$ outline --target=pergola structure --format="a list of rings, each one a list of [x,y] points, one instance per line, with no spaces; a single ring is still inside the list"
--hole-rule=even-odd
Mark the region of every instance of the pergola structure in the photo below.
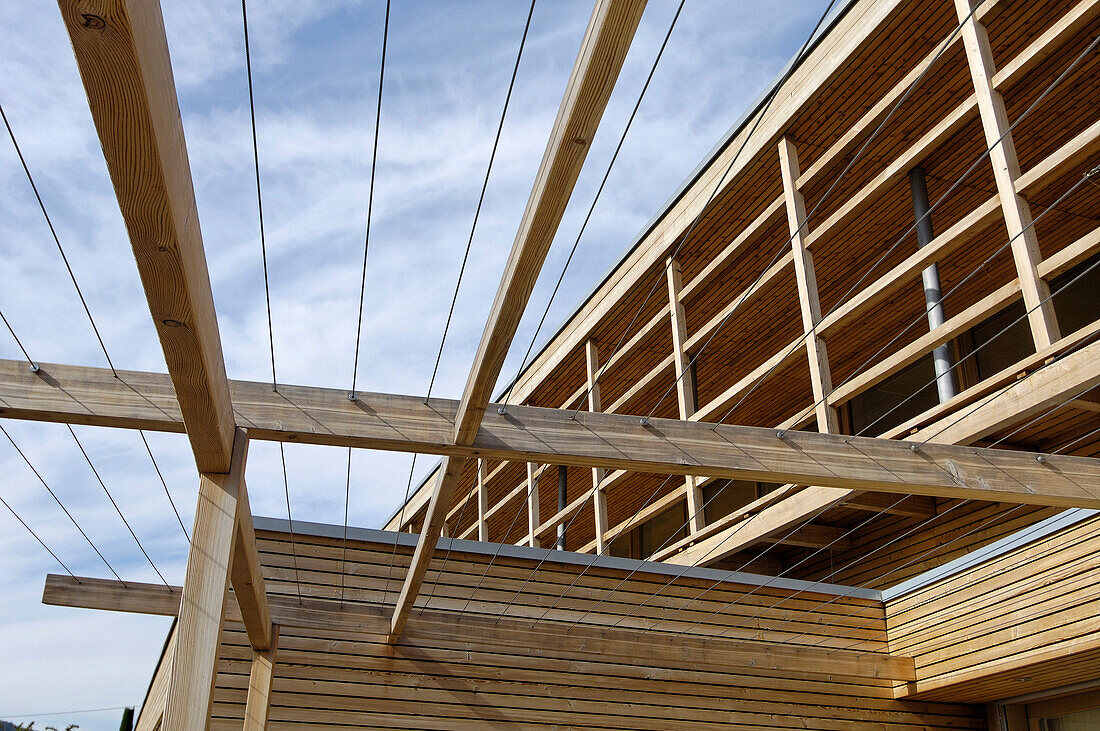
[[[163,729],[266,728],[275,680],[283,678],[280,725],[403,725],[446,728],[520,724],[680,728],[702,723],[781,728],[814,717],[814,728],[983,728],[986,675],[944,680],[918,672],[941,647],[925,635],[940,615],[908,593],[894,602],[880,589],[701,567],[761,540],[830,547],[845,533],[805,520],[841,504],[911,516],[936,516],[935,499],[1100,510],[1100,460],[1091,457],[966,446],[1100,383],[1095,322],[1072,334],[1060,333],[1048,281],[1100,251],[1096,228],[1042,257],[1027,197],[1096,162],[1100,125],[1096,118],[1022,171],[1001,93],[1049,60],[1052,50],[1095,28],[1100,2],[1047,3],[1061,10],[998,72],[984,23],[1012,17],[1011,2],[915,3],[932,29],[951,13],[959,34],[924,41],[933,49],[865,104],[865,113],[825,151],[805,156],[786,125],[904,14],[900,0],[859,0],[828,36],[835,40],[780,84],[792,92],[754,114],[763,124],[739,134],[753,145],[738,174],[768,176],[751,217],[737,217],[729,247],[736,254],[762,230],[789,232],[790,250],[729,305],[711,305],[708,325],[687,329],[683,302],[737,257],[721,253],[691,268],[688,288],[672,242],[714,212],[702,192],[739,158],[727,143],[651,232],[662,244],[643,249],[610,287],[623,297],[654,264],[666,271],[670,300],[647,313],[650,323],[604,363],[621,362],[663,323],[671,323],[672,353],[601,413],[598,346],[569,328],[521,380],[519,404],[489,403],[495,384],[641,17],[645,0],[597,0],[461,399],[455,400],[233,381],[227,378],[163,22],[157,0],[59,0],[167,364],[167,374],[0,361],[0,417],[187,433],[199,473],[198,502],[184,585],[173,589],[96,579],[48,578],[46,602],[179,617],[138,726]],[[253,521],[243,475],[250,439],[429,453],[444,459],[389,531],[352,530],[342,546],[329,526],[298,526],[294,537],[278,521]],[[971,122],[983,131],[995,194],[848,300],[824,309],[812,255],[871,209],[872,199]],[[1028,382],[985,409],[931,418],[869,438],[841,428],[839,406],[1015,298],[1022,298],[1035,349],[1028,366],[984,381],[962,399],[975,405],[1029,371]],[[995,221],[1003,221],[1011,247],[1012,281],[864,373],[834,388],[826,339],[888,300],[907,279],[972,243]],[[853,159],[862,135],[881,124],[946,49],[963,54],[969,75],[963,100],[912,142],[889,141],[893,159],[811,229],[804,195],[839,159]],[[706,403],[699,403],[694,359],[733,313],[785,276],[791,276],[801,331],[793,347],[765,360]],[[657,510],[646,506],[609,529],[607,494],[640,474],[683,476],[658,505],[687,504],[686,538],[644,561],[610,556],[604,545]],[[777,425],[724,425],[722,413],[760,377],[805,356],[811,397]],[[489,544],[488,463],[523,466],[528,478],[495,505],[527,497],[527,526]],[[704,521],[704,484],[727,479],[785,484],[719,521]],[[536,464],[580,468],[591,485],[540,522]],[[593,540],[578,553],[537,548],[591,502],[595,505]],[[1008,546],[1054,566],[1089,560],[1090,528],[1073,527],[1080,540],[1047,548]],[[669,370],[676,375],[674,413],[620,408]],[[540,401],[534,386],[579,353],[579,389],[565,377]],[[1053,678],[1069,666],[1054,654],[1029,661]],[[462,523],[456,498],[477,502],[477,516]],[[1100,650],[1089,643],[1073,667],[1086,667]],[[615,305],[614,297],[593,306],[593,323]],[[1011,583],[1013,567],[986,577]],[[805,530],[776,539],[777,532],[798,524]],[[408,709],[423,702],[435,710],[418,715]]]

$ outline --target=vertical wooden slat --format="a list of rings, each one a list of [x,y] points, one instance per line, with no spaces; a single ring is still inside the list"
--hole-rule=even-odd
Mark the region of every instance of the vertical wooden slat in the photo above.
[[[601,486],[606,474],[606,470],[602,468],[592,468],[593,502],[596,550],[597,554],[604,554],[606,550],[605,535],[608,529],[608,520],[606,492]],[[588,392],[588,407],[590,412],[598,412],[602,411],[600,388],[598,381],[599,365],[599,352],[596,343],[591,339],[586,342],[586,357]]]
[[[528,461],[527,466],[527,494],[528,516],[528,533],[529,545],[533,547],[540,547],[540,539],[535,535],[540,522],[539,511],[539,480],[536,474],[537,465]]]
[[[684,350],[687,339],[687,328],[685,312],[680,296],[682,289],[682,272],[680,262],[673,257],[666,262],[666,269],[670,309],[677,394],[680,419],[686,420],[696,412],[696,392],[689,354]],[[689,475],[685,480],[686,497],[690,532],[701,530],[705,525],[703,510],[702,492],[697,479]]]
[[[487,471],[487,466],[485,460],[479,460],[477,467],[477,494],[478,506],[477,533],[479,541],[489,541],[487,513],[489,509],[488,500]]]
[[[1028,320],[1037,351],[1061,338],[1048,284],[1038,275],[1037,268],[1041,258],[1028,202],[1018,193],[1017,180],[1020,176],[1020,168],[1007,114],[1001,94],[994,86],[996,70],[986,29],[971,13],[975,0],[954,0],[962,28],[962,37],[975,90],[981,119],[1001,205],[1025,304],[1028,311]]]
[[[797,151],[792,141],[784,136],[778,144],[784,190],[801,314],[806,335],[805,340],[819,432],[828,433],[839,433],[835,409],[826,401],[832,390],[832,383],[825,340],[817,335],[816,328],[822,317],[812,254],[806,246],[806,239],[809,233],[804,201],[796,182],[800,176]]]

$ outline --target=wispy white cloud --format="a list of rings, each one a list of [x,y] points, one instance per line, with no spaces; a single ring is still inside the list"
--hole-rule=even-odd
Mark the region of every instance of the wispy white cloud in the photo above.
[[[526,2],[483,1],[394,3],[366,285],[359,383],[364,389],[422,394],[427,386],[525,16]],[[249,5],[275,340],[280,380],[345,388],[350,384],[364,236],[383,3],[378,0],[334,2],[280,0]],[[620,256],[635,234],[794,52],[825,4],[788,0],[772,3],[689,3],[548,319],[551,331]],[[164,371],[163,362],[67,37],[55,6],[16,0],[0,30],[0,96],[112,357],[119,367]],[[229,374],[263,381],[270,373],[239,8],[230,2],[165,3],[166,22]],[[0,684],[0,713],[139,702],[168,625],[165,620],[47,608],[38,603],[44,573],[60,570],[11,517],[0,514],[0,647],[22,660],[20,677]],[[539,3],[434,393],[454,397],[461,389],[592,5],[584,0]],[[10,144],[0,148],[0,305],[35,359],[103,366],[105,362]],[[650,4],[505,369],[505,379],[515,372],[674,10],[674,2]],[[109,487],[166,578],[182,583],[187,545],[138,436],[128,431],[77,428]],[[4,423],[99,547],[125,578],[156,580],[62,425]],[[9,445],[0,438],[1,493],[75,572],[105,577],[108,572]],[[342,521],[346,450],[288,444],[285,454],[295,519]],[[357,452],[353,463],[350,522],[377,527],[398,505],[407,483],[410,455]],[[195,467],[184,436],[149,434],[150,441],[188,528],[194,507]],[[283,516],[286,508],[277,445],[253,444],[248,481],[255,513]],[[82,719],[82,729],[114,728],[116,717]],[[19,357],[15,343],[0,333],[0,357]],[[417,479],[436,460],[418,460]]]

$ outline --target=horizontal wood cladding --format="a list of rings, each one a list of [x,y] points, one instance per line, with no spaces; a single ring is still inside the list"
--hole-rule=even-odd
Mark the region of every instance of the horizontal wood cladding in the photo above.
[[[398,580],[408,559],[408,548],[349,539],[345,553],[342,541],[298,534],[293,552],[287,534],[261,531],[256,534],[275,617],[283,617],[268,725],[269,729],[374,728],[460,729],[509,728],[686,729],[717,727],[740,729],[898,729],[906,731],[986,728],[983,710],[974,706],[894,699],[892,680],[846,675],[850,657],[875,658],[875,653],[844,653],[777,643],[772,656],[732,665],[725,662],[727,641],[707,635],[763,609],[764,626],[803,613],[804,628],[817,624],[819,641],[838,608],[882,611],[877,602],[842,598],[816,612],[812,607],[836,596],[806,592],[770,614],[765,607],[792,592],[769,587],[730,585],[719,586],[697,601],[706,610],[736,597],[738,609],[721,612],[700,630],[704,635],[626,631],[641,644],[624,651],[611,625],[667,582],[670,578],[594,568],[578,579],[581,568],[547,561],[532,578],[536,562],[499,556],[485,575],[490,556],[441,551],[430,566],[423,596],[425,605],[453,611],[413,613],[407,634],[391,645],[370,617],[384,597],[392,555]],[[211,729],[240,729],[252,655],[242,626],[229,621],[223,634]],[[637,627],[651,626],[711,584],[687,578],[673,581]],[[552,623],[519,622],[565,591],[568,601]],[[601,598],[609,598],[591,620],[570,631],[565,621]],[[346,575],[344,609],[310,614],[319,603],[332,606]],[[837,664],[824,671],[813,659],[818,652],[833,653]],[[493,618],[509,600],[514,600],[506,618],[497,624]],[[783,659],[790,653],[808,653],[801,666]],[[457,609],[476,589],[475,599],[461,619]],[[668,643],[684,643],[681,650],[671,654],[664,649]],[[303,600],[299,607],[295,576],[299,579]],[[752,643],[736,642],[729,647],[750,647]]]
[[[1100,518],[1093,518],[1018,548],[972,568],[887,602],[887,620],[891,651],[915,657],[919,679],[898,689],[906,697],[980,703],[1100,678],[1100,599],[1096,598],[1100,577]]]

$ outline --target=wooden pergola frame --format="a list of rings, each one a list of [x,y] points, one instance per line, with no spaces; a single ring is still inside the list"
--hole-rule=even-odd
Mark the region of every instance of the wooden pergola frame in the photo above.
[[[393,612],[382,628],[394,641],[405,631],[466,461],[477,458],[592,467],[599,552],[607,525],[602,491],[627,470],[682,475],[687,504],[698,505],[702,478],[733,477],[808,485],[814,499],[801,501],[802,516],[861,490],[1045,505],[1100,508],[1100,460],[1003,451],[981,452],[961,446],[838,436],[831,411],[837,397],[830,384],[824,338],[834,326],[884,298],[902,275],[892,271],[860,299],[823,318],[813,280],[812,242],[831,219],[808,231],[799,186],[816,170],[799,171],[795,146],[784,138],[780,144],[786,192],[749,229],[787,211],[794,248],[776,267],[796,266],[820,433],[704,424],[717,407],[694,404],[685,354],[692,345],[678,305],[683,290],[675,260],[669,263],[670,304],[653,321],[674,323],[675,349],[667,365],[676,371],[680,419],[646,419],[599,411],[598,352],[589,347],[589,413],[517,405],[494,408],[489,399],[645,7],[645,0],[597,0],[461,400],[360,393],[353,402],[340,390],[228,381],[163,22],[158,0],[59,0],[164,355],[169,374],[104,371],[96,368],[43,364],[34,374],[15,361],[0,361],[0,417],[182,432],[188,435],[199,473],[198,506],[183,588],[148,588],[121,596],[112,582],[74,586],[51,577],[47,591],[82,594],[68,602],[89,605],[88,592],[99,591],[115,604],[179,617],[163,729],[202,729],[208,722],[222,625],[229,605],[245,626],[254,653],[245,728],[263,728],[277,646],[277,623],[294,610],[268,603],[243,476],[250,438],[443,454],[418,543]],[[1019,270],[1018,288],[1036,309],[1029,322],[1040,353],[1059,344],[1058,324],[1041,304],[1047,275],[1074,260],[1037,262],[1023,191],[1041,175],[1019,173],[997,88],[1009,75],[1020,75],[1037,56],[994,74],[979,16],[964,24],[964,42],[978,94],[934,133],[934,140],[947,135],[976,107],[994,150],[999,195],[957,231],[947,231],[903,265],[907,273],[966,241],[968,231],[1001,209],[1021,242],[1013,248]],[[527,540],[533,545],[583,506],[587,495],[544,523],[532,517]],[[1096,129],[1090,128],[1087,139],[1056,155],[1052,165],[1096,147]],[[773,527],[782,508],[773,498],[754,519]],[[885,112],[885,98],[859,124],[865,129]],[[692,335],[697,341],[713,331],[717,318]],[[478,498],[482,526],[489,508],[482,493]],[[778,653],[773,646],[744,648],[749,653]],[[905,159],[914,158],[931,143],[924,139]],[[968,0],[957,0],[960,18],[970,11]],[[1097,344],[1080,351],[1095,362]],[[840,145],[850,148],[856,129]],[[675,558],[689,563],[692,551]]]

